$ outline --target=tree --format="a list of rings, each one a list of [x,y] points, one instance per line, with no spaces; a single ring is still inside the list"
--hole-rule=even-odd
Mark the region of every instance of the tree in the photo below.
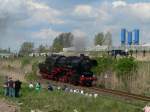
[[[19,54],[22,55],[28,55],[33,51],[34,45],[32,42],[24,42],[21,46],[20,51],[19,49]]]
[[[95,34],[94,43],[96,45],[103,45],[105,41],[104,35],[102,31],[100,34],[99,32],[96,36]]]
[[[105,38],[104,45],[108,45],[109,49],[112,45],[112,34],[109,32],[108,31],[105,35]]]
[[[38,50],[40,53],[45,52],[46,52],[46,47],[42,45],[40,45],[38,49]]]
[[[53,44],[52,46],[54,51],[58,52],[62,51],[62,49],[66,47],[70,47],[73,46],[73,37],[72,33],[68,32],[70,33],[62,33],[57,37],[54,39]]]

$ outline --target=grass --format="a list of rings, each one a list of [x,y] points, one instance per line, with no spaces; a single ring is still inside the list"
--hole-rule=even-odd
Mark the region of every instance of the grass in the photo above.
[[[36,73],[32,71],[32,72],[26,74],[25,79],[29,82],[33,81],[38,80],[37,74]]]
[[[32,65],[32,71],[25,76],[26,80],[29,81],[33,81],[38,80],[37,72],[38,70],[38,63],[36,62],[35,61]]]
[[[35,110],[37,109],[42,111],[43,112],[74,112],[74,110],[77,110],[79,112],[142,112],[141,109],[144,106],[142,105],[136,105],[110,97],[98,96],[100,97],[94,98],[85,96],[77,94],[69,93],[64,92],[59,90],[60,91],[56,90],[52,92],[46,91],[48,90],[43,89],[39,92],[32,90],[28,89],[26,84],[23,84],[23,88],[21,91],[22,94],[20,98],[12,98],[6,97],[5,96],[6,100],[16,103],[17,105],[21,104],[23,105],[20,105],[21,112],[30,112],[31,110]],[[5,97],[3,96],[2,87],[0,90],[0,98],[1,98]]]

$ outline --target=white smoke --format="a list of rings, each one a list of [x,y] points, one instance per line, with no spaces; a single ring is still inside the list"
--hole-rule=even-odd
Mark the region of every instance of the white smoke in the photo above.
[[[23,7],[25,7],[24,0],[0,0],[0,47],[1,47],[7,43],[7,42],[12,40],[13,38],[17,37],[15,29],[18,27],[18,23],[17,25],[18,20],[23,20],[24,18],[25,17],[21,15],[25,15],[25,12],[24,12],[25,8]],[[20,10],[23,9],[24,9],[24,10]]]
[[[73,31],[74,39],[73,44],[75,48],[76,51],[83,51],[85,49],[86,45],[86,34],[83,32],[79,30],[75,30]]]

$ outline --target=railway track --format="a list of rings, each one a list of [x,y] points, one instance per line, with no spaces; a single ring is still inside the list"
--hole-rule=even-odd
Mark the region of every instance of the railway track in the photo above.
[[[59,82],[49,80],[43,79],[39,80],[43,82],[48,81],[55,85],[60,86],[66,85],[68,87],[74,89],[83,90],[87,92],[95,93],[100,94],[104,93],[112,95],[119,96],[125,98],[138,100],[143,101],[149,102],[150,101],[150,97],[146,96],[144,96],[136,94],[125,92],[117,90],[108,89],[104,88],[89,87],[87,87],[75,86],[70,84]]]
[[[125,92],[117,90],[107,89],[98,88],[92,87],[91,89],[98,93],[101,92],[109,93],[110,94],[119,96],[127,98],[139,100],[144,101],[148,101],[149,102],[150,101],[150,97],[146,96],[144,96],[136,94]]]

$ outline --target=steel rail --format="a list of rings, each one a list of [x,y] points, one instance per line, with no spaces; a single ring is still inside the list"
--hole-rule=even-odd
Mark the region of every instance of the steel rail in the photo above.
[[[118,96],[126,98],[138,100],[145,101],[150,101],[150,97],[137,94],[130,93],[122,91],[110,89],[103,88],[91,87],[87,87],[75,86],[71,84],[59,82],[51,80],[43,79],[39,80],[43,82],[44,81],[49,81],[53,84],[59,86],[67,85],[65,86],[69,87],[73,89],[77,89],[91,92],[92,93],[97,93],[98,94],[105,93]]]
[[[93,87],[91,89],[97,92],[102,92],[109,93],[115,95],[122,96],[128,98],[139,100],[144,101],[150,101],[150,97],[137,94],[130,93],[122,91],[117,90],[107,89],[105,87],[105,89]]]

